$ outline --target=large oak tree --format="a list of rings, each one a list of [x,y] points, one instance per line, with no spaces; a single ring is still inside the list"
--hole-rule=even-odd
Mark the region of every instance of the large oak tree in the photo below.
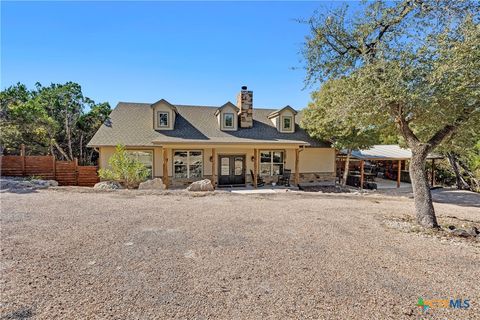
[[[312,33],[307,37],[303,53],[306,61],[307,82],[314,83],[335,80],[348,91],[349,105],[342,106],[362,126],[374,125],[395,127],[396,131],[412,151],[412,157],[409,168],[414,192],[416,216],[420,225],[431,228],[438,227],[425,169],[426,157],[438,146],[463,128],[477,124],[480,111],[480,14],[477,1],[430,0],[405,0],[397,2],[376,1],[362,4],[359,11],[353,12],[346,7],[334,10],[326,14],[317,14],[308,21]],[[334,95],[331,99],[346,99]]]

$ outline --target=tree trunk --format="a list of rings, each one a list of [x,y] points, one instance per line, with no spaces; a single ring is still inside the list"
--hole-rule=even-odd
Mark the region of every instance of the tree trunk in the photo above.
[[[92,148],[91,152],[90,150],[89,160],[88,160],[90,165],[92,165],[93,159],[92,161],[93,157],[94,149]]]
[[[68,157],[68,156],[61,146],[59,146],[59,145],[54,139],[53,141],[54,145],[56,148],[65,159],[66,160],[71,160],[69,161],[74,160]]]
[[[352,151],[353,150],[349,149],[348,148],[345,163],[345,165],[342,180],[341,185],[344,186],[346,185],[348,176],[349,168],[349,164]]]
[[[457,158],[457,162],[464,171],[464,172],[468,177],[468,183],[465,179],[466,184],[468,185],[470,190],[477,192],[479,192],[480,188],[480,181],[476,178],[474,174],[470,169],[462,160]]]
[[[468,184],[462,176],[460,172],[459,164],[454,154],[448,151],[447,156],[448,160],[451,165],[456,177],[456,181],[457,189],[462,190],[466,190],[470,189],[469,185]]]
[[[67,144],[70,158],[73,159],[73,155],[71,137],[71,131],[69,117],[68,109],[66,106],[65,111],[65,129],[67,136]]]
[[[84,164],[83,153],[83,132],[80,136],[79,149],[79,153],[80,163],[83,164]]]
[[[438,225],[432,201],[432,198],[427,175],[425,168],[426,159],[428,154],[426,148],[412,148],[412,156],[409,168],[410,172],[410,176],[412,183],[416,215],[417,222],[422,226],[426,228],[438,228]]]

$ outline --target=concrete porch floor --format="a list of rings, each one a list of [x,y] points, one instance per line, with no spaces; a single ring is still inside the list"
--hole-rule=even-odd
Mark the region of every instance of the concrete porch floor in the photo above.
[[[249,185],[248,186],[242,187],[225,187],[217,188],[216,190],[226,191],[228,192],[242,194],[261,194],[278,193],[282,193],[292,191],[299,191],[298,187],[294,186],[293,185],[289,187],[281,186],[276,186],[266,185],[261,187],[255,188],[253,186]]]
[[[377,185],[377,189],[397,189],[397,182],[393,180],[386,179],[380,178],[375,178],[375,182]],[[403,190],[407,189],[411,189],[411,185],[410,183],[402,182],[400,184],[400,189],[404,189]]]

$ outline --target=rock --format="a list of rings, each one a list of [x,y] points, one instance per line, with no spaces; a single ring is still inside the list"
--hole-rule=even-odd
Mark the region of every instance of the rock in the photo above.
[[[49,186],[52,187],[57,187],[59,185],[57,181],[53,180],[48,180]]]
[[[141,190],[165,190],[166,187],[161,178],[155,178],[151,180],[148,180],[139,184],[138,189]]]
[[[45,189],[54,186],[58,186],[58,182],[54,180],[33,179],[23,178],[2,177],[0,180],[0,187],[2,190],[5,189],[16,190],[16,189],[20,190],[25,189]]]
[[[191,184],[186,190],[189,191],[214,191],[214,188],[210,180],[208,179],[203,179],[205,180],[196,181]]]
[[[470,234],[471,236],[476,237],[479,233],[478,229],[474,226],[471,226],[466,228],[466,232]]]
[[[37,179],[34,179],[30,180],[30,184],[31,183],[33,187],[38,188],[42,188],[40,189],[47,188],[50,186],[48,181],[46,180]]]
[[[472,235],[465,230],[461,229],[456,229],[451,231],[451,234],[459,237],[469,237]]]
[[[120,183],[119,183],[115,181],[101,181],[103,182],[96,183],[93,188],[97,190],[112,190],[121,189],[123,188]]]

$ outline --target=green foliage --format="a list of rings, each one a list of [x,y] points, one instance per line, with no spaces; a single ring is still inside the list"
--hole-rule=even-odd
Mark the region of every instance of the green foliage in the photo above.
[[[307,109],[305,109],[301,124],[308,132],[313,137],[331,142],[332,146],[338,149],[348,149],[352,150],[366,148],[371,146],[378,142],[379,138],[379,131],[377,127],[369,126],[362,127],[351,115],[346,107],[350,102],[348,98],[348,88],[344,86],[342,80],[330,80],[323,85],[320,91],[312,93],[312,100]]]
[[[378,0],[371,2],[362,2],[359,12],[349,12],[347,7],[324,14],[316,15],[308,21],[312,33],[307,37],[303,52],[306,62],[306,83],[339,81],[336,85],[344,88],[342,94],[331,93],[329,98],[336,101],[331,103],[339,117],[346,117],[345,122],[355,118],[356,126],[362,128],[377,127],[387,130],[395,130],[412,150],[412,160],[410,164],[410,175],[412,179],[417,220],[422,226],[432,228],[438,226],[424,170],[427,155],[460,131],[479,125],[480,100],[480,8],[478,1],[436,0],[407,0],[392,2]]]
[[[306,61],[307,83],[321,81],[323,86],[331,86],[334,80],[336,90],[324,89],[322,100],[331,109],[328,114],[339,116],[338,122],[354,122],[357,128],[381,127],[380,139],[387,142],[397,141],[410,147],[424,147],[430,153],[439,145],[445,150],[456,149],[459,154],[473,154],[469,158],[475,159],[477,155],[473,147],[480,139],[480,42],[480,7],[476,1],[405,1],[395,2],[374,1],[364,3],[358,12],[352,12],[346,7],[313,17],[308,21],[312,31],[305,44],[303,52]],[[467,160],[474,166],[476,160]]]
[[[138,187],[138,184],[148,179],[150,175],[149,169],[142,163],[129,155],[124,146],[120,145],[117,145],[115,153],[109,158],[109,169],[99,169],[99,175],[101,179],[117,181],[128,188],[133,188]]]
[[[72,82],[68,82],[64,84],[55,84],[45,87],[37,83],[34,90],[30,90],[24,85],[19,83],[4,90],[0,94],[0,123],[2,127],[0,138],[1,152],[12,153],[18,152],[21,144],[26,144],[28,154],[53,154],[62,159],[71,160],[76,157],[81,164],[92,163],[94,159],[94,150],[86,150],[86,145],[97,130],[108,117],[111,110],[108,103],[96,104],[93,100],[83,96],[80,85]]]

